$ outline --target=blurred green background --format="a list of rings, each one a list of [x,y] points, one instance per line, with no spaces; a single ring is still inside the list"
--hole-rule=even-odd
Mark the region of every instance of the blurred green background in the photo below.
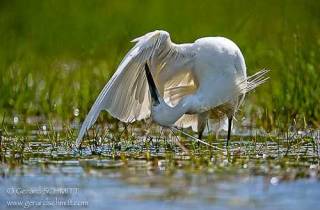
[[[226,36],[239,45],[245,57],[249,75],[263,68],[271,69],[270,80],[249,96],[243,109],[242,114],[251,116],[252,120],[269,130],[276,128],[285,128],[295,123],[300,126],[320,126],[320,86],[318,82],[320,78],[320,1],[315,0],[303,1],[296,0],[242,1],[221,0],[201,1],[164,0],[160,1],[123,1],[89,0],[0,0],[0,116],[6,115],[58,117],[66,121],[73,118],[75,108],[80,110],[80,119],[84,118],[101,89],[110,77],[125,54],[133,45],[129,41],[150,31],[161,29],[168,31],[175,43],[192,42],[198,38],[208,36]]]

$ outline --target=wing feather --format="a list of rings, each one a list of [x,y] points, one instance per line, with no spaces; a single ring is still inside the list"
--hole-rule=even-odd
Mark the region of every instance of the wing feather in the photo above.
[[[144,71],[144,66],[146,62],[150,62],[152,65],[151,71],[156,81],[157,79],[158,72],[165,68],[165,71],[171,71],[170,66],[176,63],[183,62],[184,56],[179,56],[179,50],[177,50],[177,45],[172,44],[168,33],[164,31],[154,31],[133,40],[132,42],[136,42],[135,46],[129,51],[122,61],[114,74],[102,90],[94,103],[82,125],[76,141],[76,145],[79,146],[85,133],[93,124],[97,119],[99,114],[102,110],[106,110],[114,117],[124,122],[131,122],[143,119],[150,115],[150,100],[148,88]]]

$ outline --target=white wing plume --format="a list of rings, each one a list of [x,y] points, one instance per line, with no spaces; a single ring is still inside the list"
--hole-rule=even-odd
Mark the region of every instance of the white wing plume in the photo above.
[[[171,79],[172,72],[180,63],[181,65],[188,63],[189,56],[184,49],[172,43],[168,33],[164,31],[154,31],[133,40],[132,42],[137,42],[133,48],[129,51],[122,61],[112,77],[102,90],[92,107],[82,125],[76,141],[76,145],[79,146],[85,133],[94,123],[97,119],[99,114],[102,110],[106,110],[114,117],[124,122],[131,122],[149,117],[150,113],[150,101],[148,88],[144,68],[146,62],[150,63],[151,67],[150,68],[161,94],[164,95],[164,83]],[[171,82],[173,85],[179,82]]]

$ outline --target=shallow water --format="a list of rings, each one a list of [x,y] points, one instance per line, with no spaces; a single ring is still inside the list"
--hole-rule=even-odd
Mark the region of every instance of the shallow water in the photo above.
[[[314,178],[302,179],[294,181],[281,181],[277,177],[259,176],[250,175],[247,170],[224,173],[207,170],[191,171],[183,169],[167,170],[165,166],[160,164],[156,167],[150,166],[151,162],[143,161],[130,161],[125,164],[121,161],[102,160],[98,161],[91,160],[92,164],[100,167],[86,168],[84,161],[69,160],[50,164],[45,166],[29,165],[13,169],[2,168],[1,188],[0,197],[1,209],[11,208],[21,206],[20,208],[43,209],[50,207],[57,209],[68,209],[72,208],[83,209],[89,208],[94,209],[159,209],[317,209],[320,204],[319,198],[320,192],[320,181]],[[69,204],[60,204],[69,200]]]
[[[131,140],[122,140],[116,144],[112,137],[93,147],[89,140],[82,151],[76,151],[66,143],[69,139],[59,138],[53,138],[53,133],[43,131],[29,131],[27,141],[23,141],[21,137],[8,132],[2,138],[0,178],[0,209],[44,209],[48,208],[57,209],[110,209],[115,210],[134,209],[224,209],[316,209],[320,206],[319,144],[319,137],[308,135],[280,140],[255,137],[234,137],[229,152],[223,148],[224,140],[212,142],[222,150],[221,151],[195,145],[184,139],[183,143],[189,150],[189,154],[180,149],[174,142],[175,137],[167,138],[146,138]]]

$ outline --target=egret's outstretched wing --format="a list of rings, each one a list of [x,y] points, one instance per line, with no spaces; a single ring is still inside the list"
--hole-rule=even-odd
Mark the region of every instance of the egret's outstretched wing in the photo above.
[[[165,84],[164,91],[164,99],[169,105],[174,106],[178,104],[178,103],[184,96],[192,94],[197,90],[198,86],[197,82],[198,81],[194,80],[194,77],[191,72],[184,72],[184,74],[180,74],[172,78]]]
[[[146,62],[150,62],[150,69],[158,86],[157,76],[160,71],[170,71],[170,64],[174,64],[179,63],[179,60],[183,60],[184,56],[181,56],[177,46],[171,43],[169,34],[164,31],[154,31],[133,40],[137,44],[129,51],[120,64],[117,70],[101,92],[93,105],[81,127],[76,143],[78,147],[87,129],[89,129],[98,117],[101,110],[106,110],[114,117],[124,122],[132,122],[136,120],[144,119],[150,115],[150,104],[149,93],[144,68]],[[163,90],[161,86],[159,90]]]

